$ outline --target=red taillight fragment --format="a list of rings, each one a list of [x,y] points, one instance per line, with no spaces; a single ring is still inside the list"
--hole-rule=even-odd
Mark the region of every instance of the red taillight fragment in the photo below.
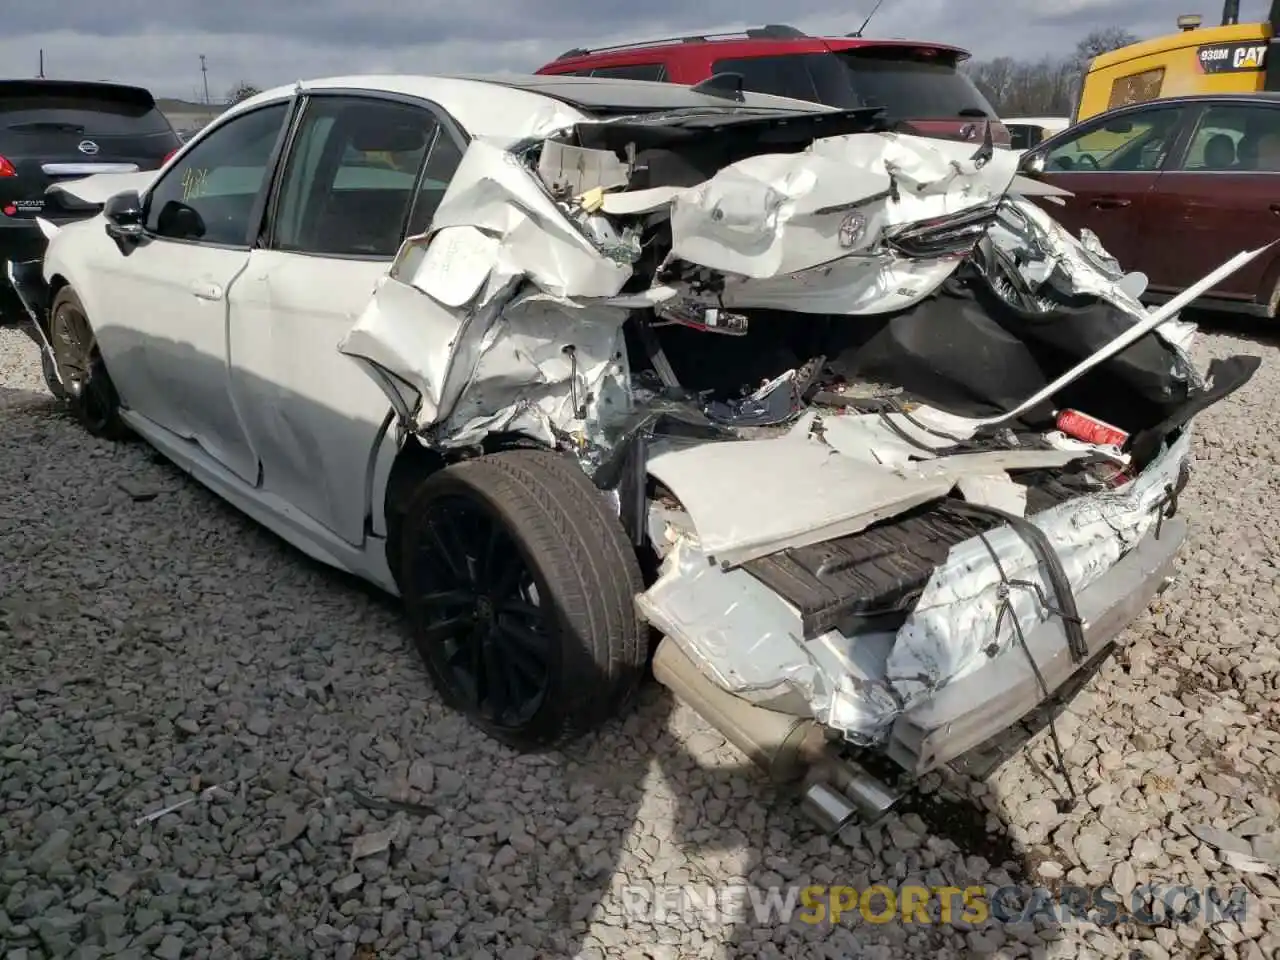
[[[0,155],[0,177],[16,177],[18,172],[10,161],[4,157]]]
[[[1056,426],[1063,433],[1078,440],[1095,445],[1122,448],[1129,438],[1128,433],[1105,422],[1076,410],[1066,409],[1059,412],[1056,418]]]
[[[161,165],[163,167],[178,153],[181,148],[179,147],[168,152],[162,160]]]

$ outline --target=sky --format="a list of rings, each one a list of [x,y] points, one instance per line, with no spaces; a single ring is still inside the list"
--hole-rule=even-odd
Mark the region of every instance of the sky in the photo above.
[[[813,34],[841,35],[856,30],[876,0],[705,0],[700,6],[669,0],[630,3],[588,0],[286,0],[86,0],[5,0],[0,58],[7,76],[35,76],[43,48],[46,76],[130,82],[146,86],[158,96],[202,99],[201,53],[206,56],[209,96],[218,100],[240,82],[266,87],[298,80],[353,73],[452,73],[531,72],[569,48],[783,22]],[[1007,55],[1025,59],[1066,52],[1091,29],[1118,25],[1143,38],[1171,32],[1178,14],[1200,12],[1209,26],[1221,20],[1220,0],[1197,4],[1171,0],[885,0],[865,35],[955,43],[981,58]],[[1265,19],[1270,0],[1241,0],[1241,21]]]

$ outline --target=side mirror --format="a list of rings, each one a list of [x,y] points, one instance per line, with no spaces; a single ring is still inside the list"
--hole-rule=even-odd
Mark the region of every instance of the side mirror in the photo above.
[[[139,192],[130,190],[119,193],[107,199],[103,209],[103,216],[106,221],[105,228],[108,235],[118,240],[137,239],[142,235],[144,214]]]
[[[1035,175],[1043,173],[1046,167],[1046,158],[1044,152],[1032,150],[1023,155],[1019,166],[1020,172],[1030,175]]]

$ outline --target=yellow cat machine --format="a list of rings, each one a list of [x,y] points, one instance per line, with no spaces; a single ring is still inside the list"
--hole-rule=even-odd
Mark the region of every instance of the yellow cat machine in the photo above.
[[[1280,40],[1280,0],[1273,0],[1267,22],[1239,23],[1239,0],[1226,0],[1221,25],[1202,29],[1202,17],[1196,13],[1177,17],[1178,32],[1113,50],[1095,57],[1085,73],[1073,122],[1077,122],[1115,107],[1165,97],[1205,93],[1233,93],[1280,89],[1280,53],[1268,53]]]

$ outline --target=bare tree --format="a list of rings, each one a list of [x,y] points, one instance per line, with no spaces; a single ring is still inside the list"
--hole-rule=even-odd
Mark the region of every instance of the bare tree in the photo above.
[[[261,92],[260,88],[250,83],[241,81],[228,91],[227,100],[229,104],[235,104],[254,96]]]
[[[1074,58],[1081,69],[1085,68],[1092,59],[1102,54],[1137,42],[1138,38],[1127,30],[1117,27],[1108,27],[1091,32],[1076,45]]]
[[[1005,57],[965,64],[967,74],[1001,116],[1061,116],[1070,114],[1084,72],[1092,59],[1102,53],[1136,42],[1137,38],[1126,30],[1115,26],[1094,31],[1081,40],[1069,55],[1062,57],[1047,57],[1037,61],[1021,61]]]

